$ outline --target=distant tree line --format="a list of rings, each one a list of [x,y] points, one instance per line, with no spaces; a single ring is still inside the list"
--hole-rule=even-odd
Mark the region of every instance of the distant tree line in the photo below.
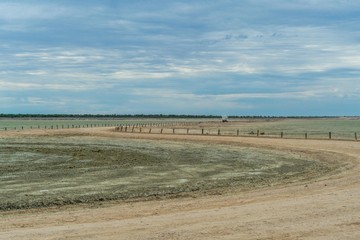
[[[110,119],[117,118],[221,118],[221,116],[209,115],[189,115],[163,114],[0,114],[0,118],[84,118],[112,118]]]
[[[98,118],[102,119],[129,118],[185,118],[183,119],[190,118],[223,118],[219,115],[196,115],[174,114],[5,114],[1,113],[0,118],[73,118],[88,119],[94,118],[94,119]],[[261,119],[294,118],[294,119],[301,118],[336,118],[340,116],[275,116],[253,115],[246,115],[239,116],[233,115],[227,117],[230,119]]]
[[[298,119],[315,118],[338,118],[343,116],[271,116],[261,115],[257,115],[251,116],[253,115],[248,115],[246,116],[228,116],[228,118],[234,118],[232,119],[236,118],[245,119],[278,119],[287,118]],[[357,117],[355,116],[345,116],[348,117]]]

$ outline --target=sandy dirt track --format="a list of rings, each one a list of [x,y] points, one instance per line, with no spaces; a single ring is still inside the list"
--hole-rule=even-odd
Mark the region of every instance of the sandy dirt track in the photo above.
[[[344,155],[349,164],[347,168],[341,169],[335,174],[306,182],[296,182],[292,184],[244,192],[237,191],[220,195],[201,195],[188,198],[167,199],[142,202],[116,202],[106,203],[101,206],[88,206],[84,205],[54,208],[6,212],[0,212],[0,239],[162,239],[360,239],[360,142],[345,141],[278,139],[242,137],[201,136],[146,134],[124,133],[105,131],[101,129],[78,129],[80,130],[26,132],[20,133],[6,133],[11,135],[43,134],[47,135],[60,134],[71,134],[75,131],[81,134],[97,136],[162,139],[185,141],[206,141],[236,144],[240,143],[259,147],[264,146],[269,148],[340,153]]]

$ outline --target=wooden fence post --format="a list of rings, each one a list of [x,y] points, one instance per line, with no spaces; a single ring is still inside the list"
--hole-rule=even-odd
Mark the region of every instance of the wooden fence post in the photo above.
[[[187,128],[187,134],[189,134],[189,128]]]
[[[357,141],[357,133],[355,131],[355,141]]]
[[[160,133],[162,134],[163,133],[163,129],[162,127]]]
[[[257,130],[257,136],[259,136],[259,130]]]
[[[237,130],[237,136],[239,136],[239,130]]]
[[[306,132],[305,135],[305,139],[309,138],[308,137]]]
[[[149,132],[150,134],[152,129],[150,127]]]
[[[330,131],[329,133],[329,139],[331,139],[332,138],[331,133]]]
[[[204,133],[204,129],[202,129],[202,136]]]
[[[175,134],[175,128],[173,128],[173,134]]]
[[[283,138],[283,132],[281,132],[281,138]]]
[[[218,135],[220,135],[220,129],[218,129]]]

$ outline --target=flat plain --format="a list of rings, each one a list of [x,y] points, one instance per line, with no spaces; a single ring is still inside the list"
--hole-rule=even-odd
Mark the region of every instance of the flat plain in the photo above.
[[[360,239],[360,182],[359,177],[360,149],[359,142],[352,140],[311,139],[245,136],[230,134],[239,129],[248,132],[258,129],[288,131],[293,123],[293,129],[300,128],[298,124],[313,126],[310,122],[280,120],[271,122],[255,121],[244,121],[225,123],[210,121],[201,121],[186,127],[181,124],[172,128],[197,130],[202,129],[213,129],[214,134],[159,134],[154,128],[151,133],[145,128],[131,132],[115,131],[114,127],[59,129],[30,129],[23,131],[1,131],[0,136],[0,169],[1,173],[0,194],[1,215],[0,220],[0,239],[244,239]],[[341,125],[342,131],[356,132],[359,126],[353,122],[344,125],[331,119],[332,126]],[[326,120],[318,120],[323,132],[327,132]],[[216,130],[220,128],[228,131],[228,135],[216,135]],[[289,128],[274,127],[282,124]]]

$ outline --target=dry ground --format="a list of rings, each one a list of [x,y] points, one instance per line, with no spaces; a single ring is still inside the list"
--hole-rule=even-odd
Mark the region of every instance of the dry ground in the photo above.
[[[59,131],[38,131],[3,133],[9,135],[39,135],[70,134],[73,130],[85,135],[119,137],[162,139],[185,141],[205,141],[238,144],[247,144],[258,147],[293,150],[326,152],[343,154],[350,167],[341,169],[332,175],[305,182],[295,182],[291,184],[248,191],[238,191],[228,192],[221,195],[202,195],[185,198],[180,198],[139,202],[109,202],[99,206],[82,205],[63,207],[5,212],[1,212],[0,223],[0,239],[161,239],[360,239],[360,143],[351,141],[308,140],[259,138],[245,137],[197,136],[123,133],[107,131],[103,129],[79,129]]]

